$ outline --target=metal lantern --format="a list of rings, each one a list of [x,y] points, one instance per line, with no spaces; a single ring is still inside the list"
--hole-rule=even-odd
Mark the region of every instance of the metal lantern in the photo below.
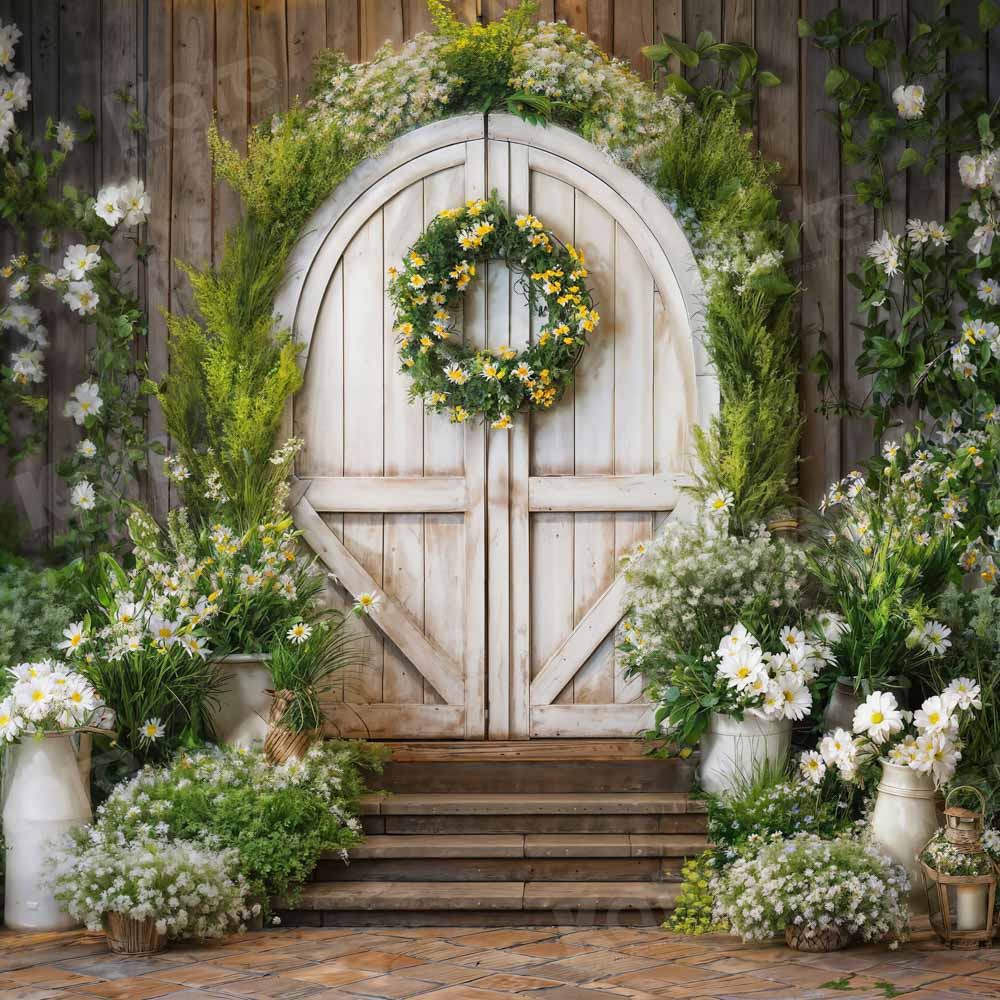
[[[931,925],[943,941],[953,948],[974,948],[991,943],[995,932],[994,916],[999,869],[982,845],[982,836],[984,828],[985,800],[981,792],[972,786],[960,786],[949,792],[945,802],[945,819],[944,838],[955,850],[967,856],[984,858],[986,871],[980,875],[950,875],[933,870],[922,857],[935,838],[931,838],[919,855],[927,895]],[[951,798],[960,790],[972,791],[978,798],[982,809],[977,811],[951,805]]]

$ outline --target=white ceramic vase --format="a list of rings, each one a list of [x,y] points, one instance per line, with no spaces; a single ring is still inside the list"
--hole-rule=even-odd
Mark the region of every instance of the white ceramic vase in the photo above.
[[[928,905],[918,855],[939,826],[936,805],[936,792],[931,775],[882,760],[882,773],[871,821],[873,835],[883,851],[906,870],[911,881],[910,908],[913,914],[927,914]]]
[[[218,708],[210,707],[209,712],[217,740],[221,744],[250,748],[262,746],[267,734],[273,684],[269,664],[270,654],[233,654],[217,661],[225,685],[218,696]]]
[[[823,733],[839,728],[852,732],[854,713],[864,699],[862,695],[855,691],[853,678],[842,676],[837,679],[822,717]]]
[[[12,748],[7,760],[10,771],[7,781],[2,815],[6,852],[5,900],[4,919],[7,927],[17,930],[54,931],[74,928],[78,923],[65,912],[50,890],[42,885],[42,879],[51,869],[45,862],[48,844],[71,829],[91,823],[92,812],[69,734],[53,733],[38,738],[26,736]]]
[[[729,715],[713,713],[708,728],[701,740],[701,761],[699,775],[702,788],[714,794],[722,794],[733,790],[756,776],[764,765],[780,765],[788,756],[791,740],[792,720],[767,718],[754,710],[748,710],[741,722]]]

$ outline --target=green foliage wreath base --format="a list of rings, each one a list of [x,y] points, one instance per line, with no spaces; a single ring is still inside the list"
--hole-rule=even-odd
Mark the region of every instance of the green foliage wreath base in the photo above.
[[[459,208],[442,210],[404,256],[402,271],[391,270],[390,296],[396,309],[402,371],[413,377],[412,398],[422,398],[428,411],[448,413],[452,422],[460,423],[480,414],[496,429],[510,428],[513,413],[526,403],[543,410],[552,406],[572,383],[573,370],[599,319],[587,286],[584,254],[571,245],[562,244],[534,215],[522,214],[513,219],[494,193],[489,200],[471,200]],[[515,282],[537,313],[548,317],[534,344],[521,352],[507,345],[478,349],[459,343],[452,318],[476,276],[476,263],[492,259],[503,259],[517,277]]]

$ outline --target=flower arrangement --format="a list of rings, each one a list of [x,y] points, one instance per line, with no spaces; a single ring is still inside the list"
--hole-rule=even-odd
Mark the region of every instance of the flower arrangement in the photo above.
[[[300,886],[312,873],[323,851],[340,850],[346,860],[346,849],[361,839],[359,799],[364,790],[363,772],[381,767],[380,750],[360,744],[315,743],[301,759],[293,758],[280,765],[271,764],[261,752],[227,749],[182,753],[165,766],[145,768],[126,783],[117,785],[97,811],[94,824],[95,838],[123,834],[126,843],[141,843],[153,836],[208,845],[223,844],[237,851],[239,870],[246,881],[247,898],[268,908],[273,897],[292,899]]]
[[[95,932],[106,927],[109,915],[117,914],[135,921],[154,921],[158,933],[172,939],[211,939],[244,928],[253,911],[246,897],[247,887],[240,872],[239,855],[235,850],[152,836],[131,842],[122,832],[99,827],[71,831],[52,849],[50,885],[68,913]]]
[[[993,828],[985,828],[981,838],[981,843],[985,853],[971,853],[959,850],[956,846],[948,841],[943,829],[936,832],[921,856],[921,860],[929,867],[940,874],[954,876],[991,874],[1000,860],[1000,832]]]
[[[544,410],[552,406],[571,384],[573,369],[600,319],[585,281],[588,274],[584,253],[571,244],[563,245],[533,214],[522,214],[513,219],[494,193],[489,200],[475,199],[456,209],[443,209],[403,257],[403,271],[390,268],[390,294],[396,309],[396,324],[403,372],[413,377],[413,395],[422,398],[429,412],[446,412],[455,424],[481,414],[495,430],[511,427],[514,413],[525,403]],[[518,276],[517,284],[545,322],[534,344],[521,350],[505,345],[493,350],[468,348],[457,342],[452,316],[476,276],[476,263],[493,258],[505,259]]]
[[[711,890],[711,883],[715,867],[713,851],[706,851],[700,856],[686,860],[681,870],[681,887],[674,909],[665,926],[676,933],[691,935],[725,933],[728,929],[727,925],[717,922],[714,912],[714,896]]]
[[[86,678],[62,663],[48,659],[39,661],[19,664],[8,671],[15,680],[11,694],[0,702],[0,743],[11,743],[24,735],[76,730],[90,723],[100,707],[100,700],[96,691]],[[80,626],[70,626],[66,631],[75,638],[80,635]]]
[[[284,637],[271,646],[270,665],[275,691],[285,693],[284,707],[274,720],[276,725],[292,733],[305,733],[317,731],[322,727],[324,715],[318,698],[332,689],[335,677],[364,662],[364,646],[359,637],[348,630],[346,617],[338,611],[329,611],[308,621],[300,621],[291,626]]]
[[[940,657],[947,645],[932,640],[942,627],[930,619],[932,609],[949,581],[960,575],[960,561],[965,545],[954,524],[962,505],[960,497],[939,496],[932,505],[923,495],[925,482],[936,478],[919,456],[905,472],[895,466],[898,449],[891,445],[886,447],[888,473],[878,481],[855,472],[830,488],[820,507],[824,516],[809,557],[809,570],[843,621],[829,645],[840,674],[854,678],[857,688],[869,690],[890,678],[920,678],[934,659]],[[947,480],[940,480],[948,492]]]
[[[817,750],[804,752],[800,761],[800,770],[805,777],[818,785],[830,767],[845,781],[864,781],[864,768],[882,759],[932,776],[936,785],[941,786],[951,779],[961,758],[962,744],[960,734],[962,726],[982,706],[980,686],[967,678],[957,678],[943,691],[926,699],[915,714],[901,710],[893,693],[874,690],[856,710],[853,721],[853,734],[840,729],[824,735]]]
[[[680,744],[693,747],[707,725],[710,712],[764,708],[772,681],[768,711],[775,715],[806,713],[811,703],[809,684],[821,668],[822,650],[804,631],[805,552],[759,527],[749,538],[733,537],[726,529],[726,512],[732,498],[720,493],[710,501],[710,508],[692,522],[669,522],[653,542],[639,546],[626,562],[625,575],[629,586],[620,644],[629,672],[643,675],[653,698],[661,703],[656,718]],[[731,653],[743,655],[746,677]],[[788,688],[789,701],[780,685]]]
[[[802,630],[788,627],[779,634],[780,647],[778,651],[763,650],[756,637],[739,621],[719,642],[715,680],[716,710],[739,716],[748,711],[758,712],[766,718],[800,720],[808,714],[812,706],[812,696],[809,686],[825,664],[823,653],[808,642]]]
[[[165,532],[148,513],[136,511],[129,520],[130,534],[136,546],[137,570],[153,588],[153,594],[143,604],[165,603],[167,615],[180,629],[195,628],[216,653],[263,652],[283,636],[294,623],[312,614],[312,606],[324,583],[320,574],[313,572],[314,559],[303,557],[291,518],[283,512],[239,531],[230,518],[199,522],[183,507],[170,512]],[[185,471],[175,462],[175,477]]]
[[[863,941],[878,941],[887,937],[902,938],[907,934],[909,880],[904,870],[864,840],[845,835],[830,839],[809,832],[785,838],[777,834],[755,845],[712,881],[716,897],[715,920],[727,922],[732,931],[746,940],[763,940],[782,933],[790,926],[814,934],[833,927]]]

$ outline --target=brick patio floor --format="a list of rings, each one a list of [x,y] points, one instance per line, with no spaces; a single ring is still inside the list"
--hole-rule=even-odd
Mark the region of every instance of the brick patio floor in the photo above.
[[[102,936],[80,932],[35,935],[0,931],[0,1000],[144,1000],[161,997],[185,1000],[276,998],[322,1000],[362,1000],[366,998],[432,998],[436,1000],[486,1000],[514,996],[574,1000],[674,998],[678,1000],[807,1000],[824,997],[863,1000],[904,995],[910,1000],[1000,997],[1000,949],[960,952],[945,950],[925,932],[895,952],[882,947],[861,947],[826,955],[804,955],[777,944],[745,946],[730,937],[684,938],[645,928],[585,929],[576,928],[488,929],[469,928],[413,929],[278,929],[253,933],[214,946],[173,948],[152,958],[119,959],[107,953]]]

